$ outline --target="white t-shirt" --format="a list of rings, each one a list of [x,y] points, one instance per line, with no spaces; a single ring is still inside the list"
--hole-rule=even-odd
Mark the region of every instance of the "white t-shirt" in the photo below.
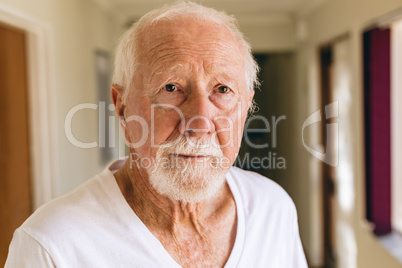
[[[113,174],[124,162],[120,160],[115,162],[105,170],[72,192],[41,207],[20,227],[15,232],[10,247],[6,267],[87,267],[139,267],[143,268],[180,267],[164,248],[157,238],[151,233],[136,215],[125,200],[118,186]],[[296,210],[292,200],[282,188],[274,182],[256,173],[232,167],[227,176],[227,180],[236,202],[237,214],[237,232],[234,246],[225,267],[259,267],[282,268],[307,267],[298,231]]]

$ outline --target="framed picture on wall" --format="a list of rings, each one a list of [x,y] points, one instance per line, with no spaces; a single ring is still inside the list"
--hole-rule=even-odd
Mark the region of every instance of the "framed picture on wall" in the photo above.
[[[98,127],[99,133],[98,140],[98,144],[100,152],[100,164],[103,165],[107,164],[117,156],[116,136],[116,130],[114,110],[110,94],[111,66],[110,56],[108,52],[99,49],[95,51],[95,62],[96,82],[98,101]]]

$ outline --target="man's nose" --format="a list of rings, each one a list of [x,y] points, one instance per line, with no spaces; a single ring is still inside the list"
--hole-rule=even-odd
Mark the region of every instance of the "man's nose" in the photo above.
[[[182,111],[185,119],[180,122],[180,130],[181,134],[188,134],[192,136],[196,136],[211,135],[215,131],[215,127],[213,122],[213,118],[215,115],[216,106],[211,102],[207,93],[192,93],[186,101],[182,107]]]

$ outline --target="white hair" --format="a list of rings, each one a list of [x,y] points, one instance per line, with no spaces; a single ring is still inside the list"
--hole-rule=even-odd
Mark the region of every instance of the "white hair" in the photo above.
[[[132,84],[137,62],[136,61],[138,51],[137,47],[141,32],[149,26],[159,21],[165,20],[169,21],[183,19],[191,17],[207,22],[213,22],[226,27],[233,35],[239,43],[240,47],[244,54],[245,66],[245,79],[248,90],[252,90],[259,85],[257,75],[259,68],[252,55],[250,46],[244,38],[243,34],[239,31],[236,19],[226,13],[191,2],[187,2],[183,1],[151,11],[142,17],[127,30],[123,35],[117,47],[115,55],[115,69],[112,82],[121,86],[124,90],[123,103],[125,101]]]

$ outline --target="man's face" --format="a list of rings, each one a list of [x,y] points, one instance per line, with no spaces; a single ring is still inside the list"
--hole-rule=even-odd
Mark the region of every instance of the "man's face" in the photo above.
[[[141,158],[155,159],[159,146],[183,136],[204,144],[219,147],[227,161],[222,168],[226,171],[233,163],[238,153],[248,108],[253,96],[246,86],[243,54],[238,43],[225,27],[208,22],[201,23],[191,19],[185,23],[171,22],[159,22],[142,33],[140,38],[138,63],[133,83],[133,87],[127,97],[124,115],[127,120],[126,139],[132,144],[137,144],[129,150]],[[192,163],[203,159],[195,154],[189,153],[185,155],[170,155],[181,161]]]

